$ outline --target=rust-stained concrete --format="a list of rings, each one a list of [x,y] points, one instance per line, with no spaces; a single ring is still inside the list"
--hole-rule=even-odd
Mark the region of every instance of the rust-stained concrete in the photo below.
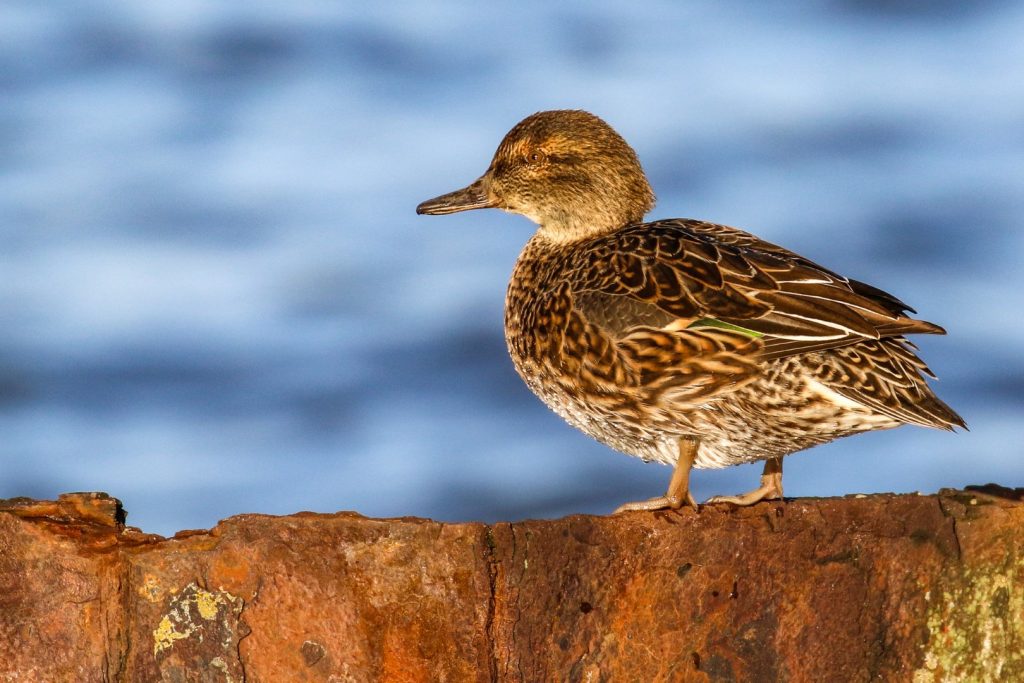
[[[1024,681],[1024,506],[1022,492],[986,486],[985,491],[945,491],[936,496],[886,495],[763,503],[745,509],[713,505],[694,510],[495,524],[445,524],[419,519],[372,520],[351,513],[235,516],[209,531],[184,532],[168,540],[126,527],[118,501],[102,494],[67,494],[58,501],[0,500],[0,681],[236,681],[870,681]]]

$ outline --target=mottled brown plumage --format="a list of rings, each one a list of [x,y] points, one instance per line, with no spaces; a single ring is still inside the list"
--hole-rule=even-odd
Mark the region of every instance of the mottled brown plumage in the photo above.
[[[526,215],[540,225],[515,264],[506,300],[506,340],[516,368],[529,387],[560,416],[594,438],[632,456],[677,465],[668,494],[619,509],[654,509],[692,503],[688,488],[689,467],[719,467],[765,459],[762,487],[742,496],[716,498],[742,505],[781,495],[781,457],[853,433],[910,424],[947,429],[965,425],[960,417],[934,395],[921,374],[931,374],[904,336],[912,333],[943,334],[942,327],[907,316],[913,310],[889,293],[834,273],[801,256],[734,228],[682,218],[640,223],[655,200],[635,153],[603,120],[583,111],[550,111],[528,117],[506,134],[485,174],[467,188],[421,203],[416,212],[438,214],[490,206]]]

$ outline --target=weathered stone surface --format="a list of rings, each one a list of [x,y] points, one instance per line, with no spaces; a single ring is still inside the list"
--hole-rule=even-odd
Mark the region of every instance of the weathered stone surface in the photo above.
[[[353,514],[233,517],[209,531],[184,532],[168,540],[125,527],[118,502],[101,494],[68,494],[56,502],[0,501],[0,681],[841,681],[1024,681],[1024,505],[1022,492],[988,487],[973,491],[946,491],[937,496],[891,495],[763,503],[747,509],[716,506],[676,513],[646,513],[501,524],[443,524],[419,519],[373,520]]]
[[[486,626],[490,593],[482,526],[446,525],[420,520],[373,520],[345,513],[336,515],[301,514],[283,518],[249,515],[229,519],[210,531],[133,549],[126,554],[127,590],[133,595],[129,641],[135,645],[128,656],[125,680],[244,680],[261,681],[379,680],[384,681],[458,681],[489,680],[488,649]]]
[[[104,681],[110,659],[120,657],[124,640],[119,585],[117,501],[102,494],[71,494],[54,503],[24,500],[0,501],[0,681]]]

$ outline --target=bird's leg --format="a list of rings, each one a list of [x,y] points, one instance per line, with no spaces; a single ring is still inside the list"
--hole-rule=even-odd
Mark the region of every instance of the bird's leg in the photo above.
[[[697,505],[689,489],[689,476],[696,454],[698,443],[696,438],[680,438],[678,446],[678,458],[666,494],[643,501],[629,502],[618,507],[614,512],[615,514],[626,511],[650,511],[664,509],[678,509],[684,505],[690,505],[696,509]]]
[[[782,474],[782,457],[769,458],[765,463],[760,485],[757,489],[735,496],[713,496],[707,500],[705,504],[722,503],[729,503],[739,506],[747,506],[752,505],[762,500],[783,499]]]

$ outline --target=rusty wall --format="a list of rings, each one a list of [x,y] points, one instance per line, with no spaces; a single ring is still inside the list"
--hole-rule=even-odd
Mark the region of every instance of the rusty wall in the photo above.
[[[987,492],[950,490],[934,496],[886,495],[764,503],[744,509],[713,505],[694,510],[495,524],[445,524],[419,519],[368,519],[352,513],[234,516],[208,531],[186,532],[167,539],[126,527],[117,501],[102,494],[69,494],[58,501],[0,500],[0,681],[265,681],[869,681],[1024,680],[1024,507],[1021,492],[991,487]]]

